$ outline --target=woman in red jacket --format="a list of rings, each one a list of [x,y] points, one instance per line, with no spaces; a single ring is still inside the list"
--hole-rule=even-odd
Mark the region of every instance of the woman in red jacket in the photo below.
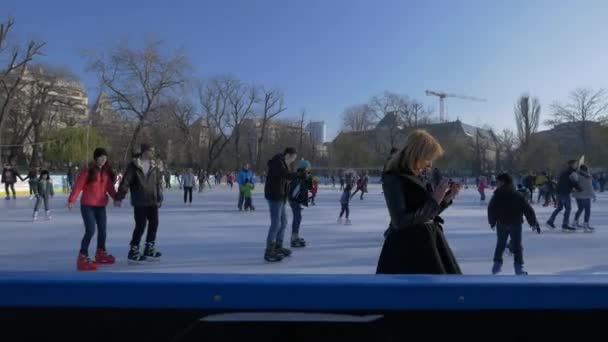
[[[113,171],[107,163],[107,154],[104,148],[97,148],[94,152],[94,160],[90,163],[88,168],[81,171],[70,195],[68,201],[68,208],[71,210],[80,193],[83,192],[81,200],[81,212],[85,227],[85,233],[81,243],[81,247],[77,262],[77,269],[85,271],[88,270],[97,270],[97,264],[113,264],[115,260],[114,256],[108,254],[105,247],[106,237],[106,207],[108,203],[108,194],[112,199],[116,199],[116,193],[113,182],[115,176]],[[97,226],[97,249],[94,262],[88,258],[88,251],[90,242],[95,232],[96,224]]]

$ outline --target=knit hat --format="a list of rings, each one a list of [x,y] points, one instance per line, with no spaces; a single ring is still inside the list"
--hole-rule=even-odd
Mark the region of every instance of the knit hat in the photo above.
[[[505,173],[498,175],[496,178],[497,181],[499,181],[508,186],[512,186],[513,184],[513,180],[511,176],[507,173]]]
[[[140,147],[140,153],[142,154],[152,149],[152,147],[151,145],[146,143],[142,143]]]
[[[100,147],[95,149],[93,155],[93,159],[95,159],[95,160],[102,156],[108,156],[107,151],[103,148]]]
[[[298,162],[298,169],[302,169],[305,170],[310,168],[311,166],[310,162],[309,162],[306,160],[303,159]]]

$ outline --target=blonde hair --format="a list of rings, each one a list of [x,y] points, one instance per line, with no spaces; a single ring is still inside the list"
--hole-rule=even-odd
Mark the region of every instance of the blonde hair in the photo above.
[[[418,129],[413,131],[407,136],[404,147],[397,153],[393,155],[388,165],[387,170],[396,171],[403,171],[408,170],[415,173],[421,166],[420,164],[425,161],[432,161],[443,155],[444,151],[438,141],[430,134],[427,131]]]

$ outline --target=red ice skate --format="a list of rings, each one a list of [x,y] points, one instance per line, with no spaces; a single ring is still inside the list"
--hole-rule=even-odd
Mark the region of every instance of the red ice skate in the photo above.
[[[97,249],[96,255],[95,258],[95,263],[105,265],[110,264],[114,264],[115,262],[115,257],[107,253],[105,250],[101,249]]]
[[[77,263],[77,269],[80,271],[95,271],[98,269],[97,264],[87,257],[86,255],[81,254],[78,256]]]

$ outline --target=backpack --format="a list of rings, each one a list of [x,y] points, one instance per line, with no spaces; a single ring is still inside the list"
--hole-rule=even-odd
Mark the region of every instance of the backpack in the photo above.
[[[308,205],[308,188],[306,180],[302,178],[298,177],[292,181],[289,186],[289,201],[295,202],[301,204]]]

